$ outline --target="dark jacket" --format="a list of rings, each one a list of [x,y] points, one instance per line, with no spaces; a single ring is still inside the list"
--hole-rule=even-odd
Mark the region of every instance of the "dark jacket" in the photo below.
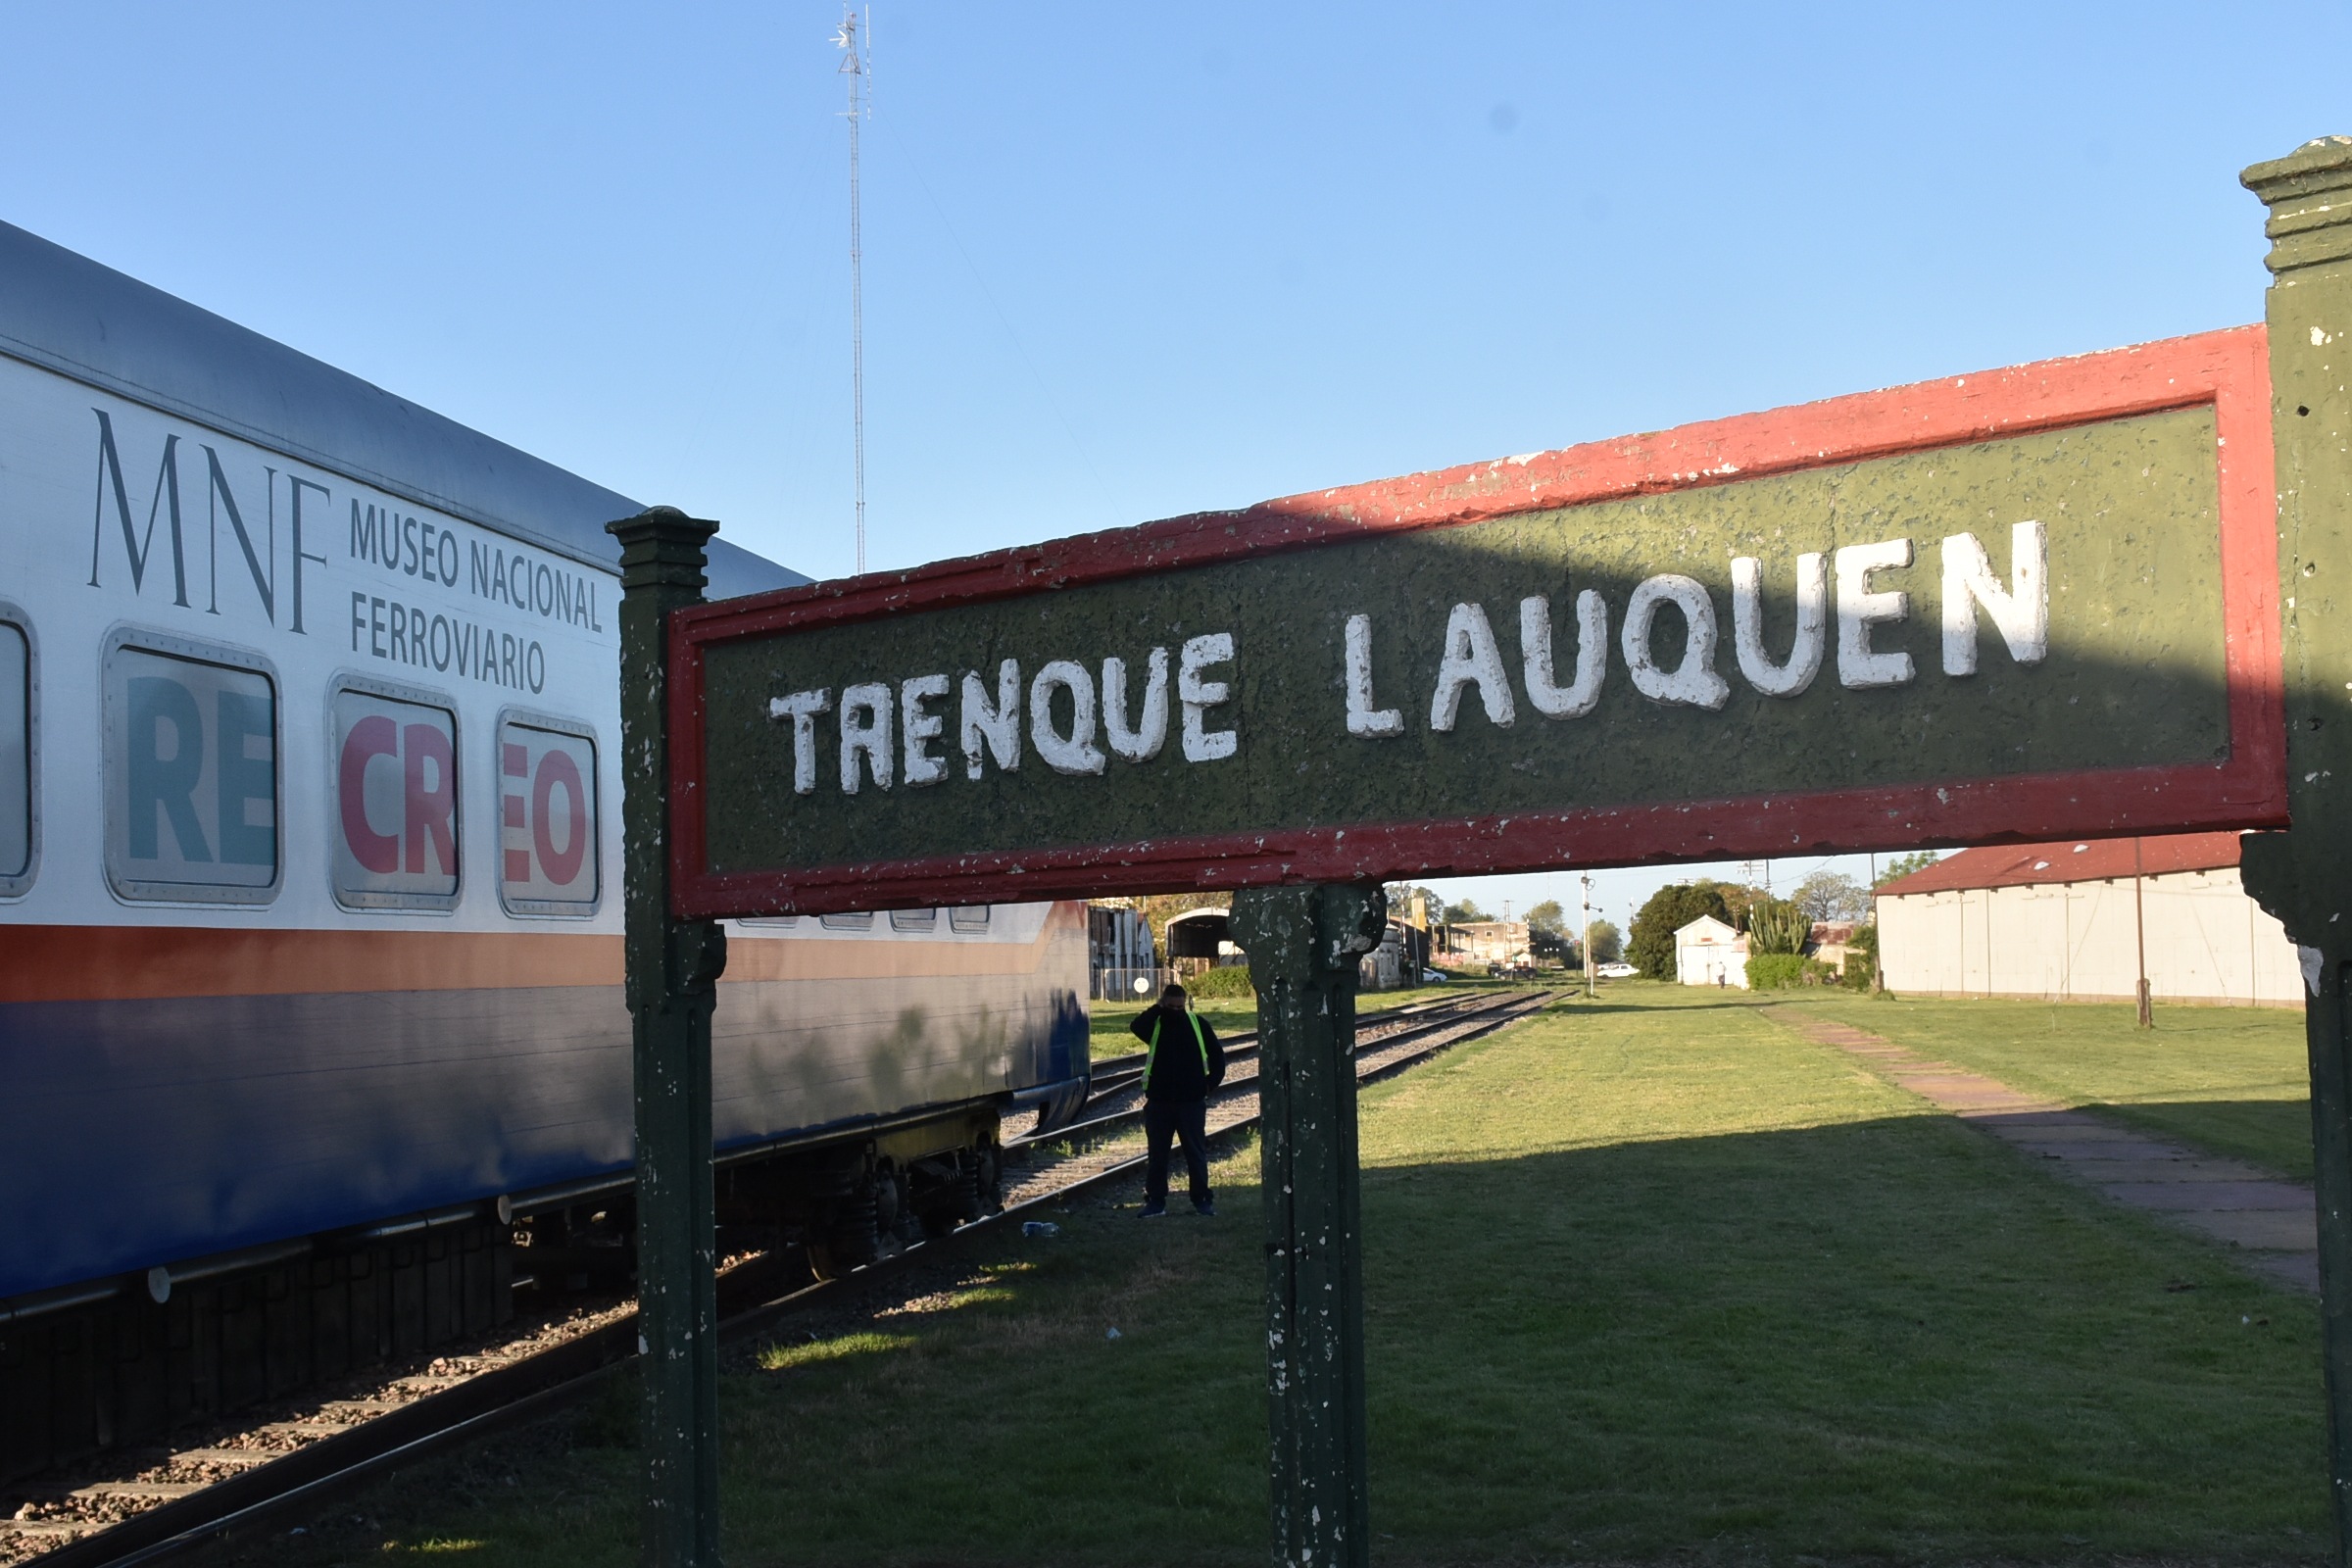
[[[1197,1013],[1154,1004],[1138,1015],[1130,1029],[1147,1044],[1148,1061],[1146,1077],[1147,1100],[1154,1102],[1189,1102],[1202,1100],[1225,1076],[1225,1061],[1221,1045],[1212,1027]]]

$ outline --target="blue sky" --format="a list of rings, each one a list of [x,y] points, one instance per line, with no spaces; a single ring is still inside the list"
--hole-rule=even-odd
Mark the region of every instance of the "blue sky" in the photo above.
[[[870,559],[886,566],[1867,388],[2249,321],[2262,311],[2261,209],[2234,181],[2240,167],[2352,125],[2345,11],[2281,5],[1658,6],[992,6],[883,0],[874,19],[876,112],[866,139],[865,267]],[[0,216],[633,495],[720,518],[737,541],[822,576],[851,566],[846,150],[831,4],[66,7],[1,0]],[[1484,904],[1570,894],[1556,875],[1474,888]],[[1601,873],[1614,918],[1666,872]]]

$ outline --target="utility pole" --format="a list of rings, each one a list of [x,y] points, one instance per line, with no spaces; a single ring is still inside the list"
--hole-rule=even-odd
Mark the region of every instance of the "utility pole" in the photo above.
[[[2142,839],[2134,837],[2134,910],[2137,962],[2136,1002],[2137,1009],[2137,1025],[2142,1028],[2152,1028],[2152,1002],[2145,956],[2142,881],[2143,877]]]
[[[1874,930],[1871,988],[1874,994],[1884,990],[1883,968],[1876,929],[1877,896],[1876,889],[1878,881],[1876,856],[1874,851],[1869,858],[1869,906],[1867,917]]]
[[[1580,873],[1580,945],[1582,954],[1586,994],[1590,1000],[1596,996],[1592,949],[1592,927],[1590,902],[1592,879],[1589,873]]]
[[[870,10],[862,20],[854,5],[845,5],[844,17],[833,43],[846,52],[837,73],[847,76],[850,172],[850,251],[853,319],[853,400],[855,541],[857,573],[866,570],[866,509],[864,489],[860,197],[860,124],[870,112]]]

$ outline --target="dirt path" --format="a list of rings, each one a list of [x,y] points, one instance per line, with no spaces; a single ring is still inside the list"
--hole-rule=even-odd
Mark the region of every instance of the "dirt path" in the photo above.
[[[2314,1192],[2308,1187],[2262,1173],[2247,1165],[2117,1125],[2093,1114],[2015,1090],[1997,1080],[1924,1056],[1881,1036],[1796,1010],[1774,1008],[1773,1015],[1807,1039],[1844,1051],[1886,1080],[2125,1206],[2153,1214],[2240,1252],[2243,1263],[2262,1275],[2315,1295],[2319,1290]]]

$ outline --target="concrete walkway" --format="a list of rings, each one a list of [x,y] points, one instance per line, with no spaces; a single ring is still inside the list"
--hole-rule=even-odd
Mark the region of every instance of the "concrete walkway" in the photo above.
[[[1807,1039],[1841,1050],[1888,1081],[2130,1208],[2151,1213],[2238,1251],[2245,1266],[2268,1278],[2316,1295],[2319,1290],[2314,1194],[2310,1188],[2262,1173],[2253,1167],[2123,1127],[2092,1114],[2011,1089],[1996,1080],[1926,1057],[1883,1037],[1802,1012],[1776,1008],[1774,1013]]]

